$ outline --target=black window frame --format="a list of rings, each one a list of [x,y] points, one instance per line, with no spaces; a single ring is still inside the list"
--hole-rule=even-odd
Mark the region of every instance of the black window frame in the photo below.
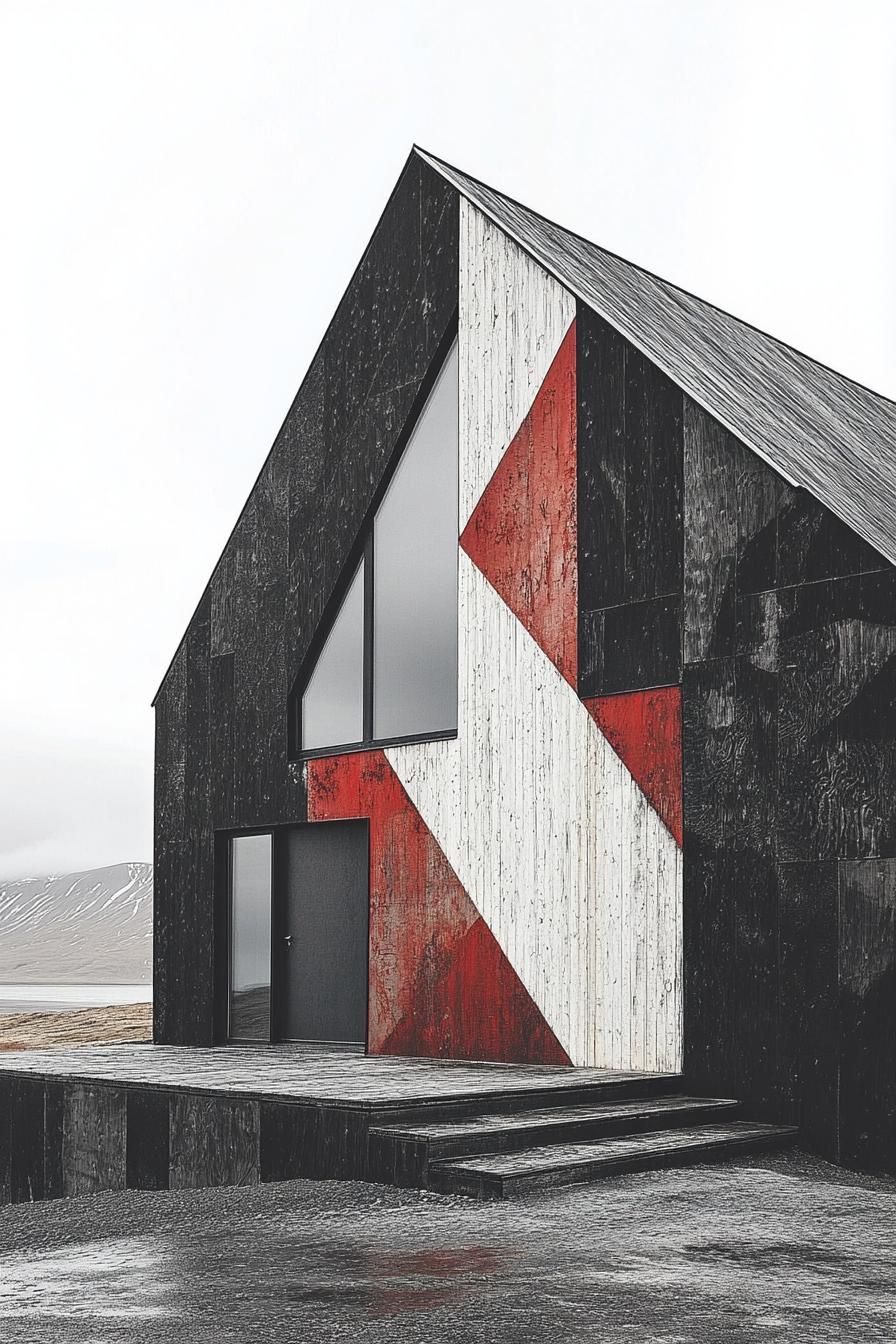
[[[386,494],[438,378],[458,335],[458,313],[456,309],[422,382],[409,416],[398,437],[382,479],[375,493],[341,575],[288,697],[288,760],[303,761],[409,744],[455,739],[459,733],[457,728],[382,738],[373,737],[374,698],[373,677],[374,649],[374,526],[377,512]],[[304,694],[359,566],[363,566],[362,733],[362,739],[356,742],[308,749],[302,747],[302,711]]]

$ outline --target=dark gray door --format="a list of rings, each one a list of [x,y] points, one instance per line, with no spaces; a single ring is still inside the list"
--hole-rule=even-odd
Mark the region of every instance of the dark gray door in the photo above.
[[[368,972],[368,825],[366,821],[313,823],[288,830],[285,837],[285,889],[283,937],[284,971],[283,1036],[293,1040],[365,1044],[366,1039]]]

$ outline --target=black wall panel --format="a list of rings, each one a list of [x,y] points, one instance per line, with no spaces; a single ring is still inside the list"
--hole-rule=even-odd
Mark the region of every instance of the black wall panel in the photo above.
[[[210,737],[212,729],[210,711],[210,597],[204,595],[187,637],[186,692],[186,731],[184,837],[179,850],[183,880],[175,907],[176,933],[173,966],[168,973],[177,987],[173,1025],[179,1038],[196,1031],[200,1040],[209,1043],[213,1040],[214,896],[213,871],[213,834],[211,812]]]
[[[321,619],[338,596],[348,560],[380,487],[426,392],[437,358],[450,338],[457,308],[458,200],[455,190],[418,158],[411,157],[292,405],[157,697],[154,1007],[156,1041],[210,1045],[216,1037],[214,1002],[215,965],[224,955],[221,920],[215,921],[214,831],[303,821],[307,815],[300,767],[288,762],[287,701],[289,689],[321,635]]]
[[[800,585],[826,579],[885,569],[887,564],[880,555],[806,491],[789,489],[787,502],[781,510],[778,521],[778,582],[783,586]]]
[[[729,1088],[764,1116],[799,1122],[806,1147],[847,1163],[896,1169],[896,1055],[882,1043],[896,1038],[896,958],[892,935],[896,808],[896,571],[802,491],[793,488],[690,401],[684,411],[685,528],[683,721],[684,807],[685,1066],[696,1086]]]
[[[126,1098],[126,1188],[149,1189],[167,1189],[169,1184],[169,1094],[148,1089],[128,1089]]]
[[[685,1071],[701,1087],[724,1088],[764,1108],[775,1088],[777,1023],[777,880],[774,857],[774,794],[765,789],[763,776],[774,759],[776,732],[775,681],[745,659],[725,658],[686,667],[683,682],[683,783],[685,800],[683,918],[685,979]]]
[[[781,590],[779,597],[779,629],[782,703],[780,773],[781,807],[779,845],[783,860],[896,856],[896,702],[896,574],[887,572],[829,580]]]
[[[259,1104],[258,1100],[175,1094],[170,1100],[170,1162],[169,1181],[171,1189],[256,1184],[259,1179]]]
[[[324,1176],[328,1174],[320,1159],[321,1132],[325,1128],[328,1117],[323,1107],[263,1100],[260,1104],[260,1181],[292,1180],[307,1177]]]
[[[677,594],[583,613],[580,622],[579,692],[584,697],[611,694],[649,687],[678,684],[681,674],[681,599]]]
[[[117,1190],[126,1188],[126,1093],[121,1089],[84,1084],[65,1088],[63,1102],[62,1174],[63,1194],[67,1197],[90,1194],[109,1189]]]
[[[862,1167],[896,1167],[896,1070],[894,1066],[896,1035],[896,861],[889,859],[839,863],[840,881],[839,1007],[841,1020],[840,1093],[840,1158],[846,1163]]]
[[[44,1198],[62,1198],[64,1191],[62,1159],[64,1131],[64,1083],[60,1081],[49,1081],[45,1082],[44,1111]]]
[[[730,895],[739,859],[737,855],[725,860],[716,850],[685,829],[685,850],[687,857],[683,873],[683,960],[685,970],[683,992],[684,1046],[683,1069],[691,1087],[712,1094],[737,1096],[736,1044],[735,1029],[738,1020],[734,978],[732,974],[734,939],[734,905]],[[697,763],[685,755],[685,782],[691,775]]]
[[[578,430],[579,685],[580,695],[595,696],[678,683],[681,670],[681,603],[683,584],[683,392],[589,308],[577,305]]]
[[[775,588],[777,579],[777,517],[782,495],[789,487],[756,456],[687,398],[684,411],[684,658],[687,663],[722,657],[742,650],[737,627],[750,613],[749,597]]]
[[[627,599],[625,539],[626,527],[625,504],[626,459],[625,424],[625,357],[627,341],[581,303],[577,306],[578,472],[578,553],[580,604],[584,612],[622,604]]]
[[[0,1077],[0,1205],[10,1202],[11,1154],[11,1116],[13,1092],[11,1076]]]
[[[213,726],[210,735],[210,770],[213,819],[216,825],[233,816],[234,743],[234,653],[227,652],[210,656],[210,721]]]
[[[63,1139],[62,1110],[63,1084],[44,1081],[37,1077],[6,1075],[0,1082],[0,1204],[28,1202],[61,1196],[63,1192],[62,1171],[62,1153]]]
[[[10,1118],[10,1173],[9,1196],[12,1203],[29,1202],[45,1198],[44,1144],[45,1122],[45,1087],[41,1078],[18,1077],[13,1079]]]
[[[682,539],[683,393],[632,346],[627,346],[625,366],[625,533],[626,601],[637,601],[681,592],[683,568]]]
[[[169,1029],[169,1020],[177,1008],[177,997],[172,977],[175,972],[179,944],[176,906],[177,892],[181,885],[182,853],[185,831],[186,679],[186,644],[179,648],[156,700],[155,746],[154,863],[153,1013],[155,1038],[161,1041],[177,1038]]]
[[[838,946],[839,865],[834,862],[818,863],[787,863],[779,865],[778,910],[779,946],[778,981],[779,1012],[778,1019],[779,1081],[785,1116],[799,1126],[803,1145],[833,1161],[839,1158],[838,1096],[841,1040],[840,1033]]]

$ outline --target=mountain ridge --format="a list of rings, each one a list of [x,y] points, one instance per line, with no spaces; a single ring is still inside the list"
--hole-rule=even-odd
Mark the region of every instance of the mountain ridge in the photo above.
[[[151,984],[153,868],[149,863],[120,863],[76,872],[0,881],[0,983],[27,984]]]

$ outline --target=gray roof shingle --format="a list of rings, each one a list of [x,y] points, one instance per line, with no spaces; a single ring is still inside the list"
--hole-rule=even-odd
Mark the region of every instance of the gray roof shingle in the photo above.
[[[566,230],[418,148],[420,155],[560,282],[635,345],[690,396],[794,485],[808,490],[889,560],[896,564],[896,404],[706,302]]]

